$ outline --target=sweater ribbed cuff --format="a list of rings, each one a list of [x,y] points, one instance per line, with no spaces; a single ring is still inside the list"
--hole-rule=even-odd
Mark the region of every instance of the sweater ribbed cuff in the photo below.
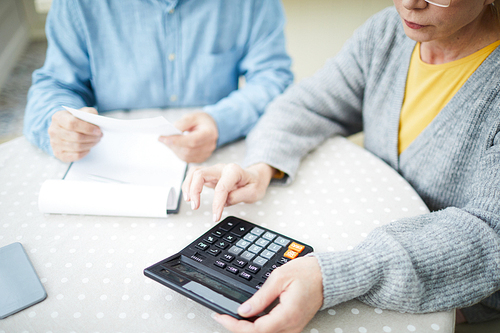
[[[368,292],[377,282],[380,270],[376,261],[372,259],[370,254],[365,251],[359,249],[355,249],[350,251],[338,252],[312,253],[317,258],[321,269],[323,280],[323,295],[324,299],[323,303],[322,310],[358,297]]]

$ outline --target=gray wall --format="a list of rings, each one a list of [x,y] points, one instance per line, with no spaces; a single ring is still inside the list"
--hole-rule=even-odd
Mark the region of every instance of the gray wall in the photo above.
[[[14,0],[0,0],[0,90],[6,80],[11,70],[15,65],[17,60],[24,50],[28,43],[29,39],[29,30],[22,2]]]
[[[46,14],[40,14],[35,11],[34,0],[0,0],[0,91],[9,77],[11,71],[26,48],[30,40],[45,39],[44,29]]]

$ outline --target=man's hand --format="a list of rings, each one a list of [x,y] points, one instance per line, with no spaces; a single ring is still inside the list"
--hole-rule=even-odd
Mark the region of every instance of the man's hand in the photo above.
[[[75,117],[66,110],[62,110],[55,113],[52,117],[52,122],[48,130],[48,132],[54,156],[64,162],[74,162],[84,157],[89,153],[91,148],[99,142],[102,136],[102,132],[98,126],[86,122]],[[89,107],[83,107],[81,111],[97,114],[97,109]]]
[[[276,170],[263,162],[243,169],[236,164],[220,164],[210,167],[196,167],[190,169],[182,186],[185,201],[191,201],[191,205],[192,209],[198,209],[200,202],[200,195],[204,186],[215,188],[213,204],[213,216],[214,222],[220,220],[223,210],[225,206],[233,205],[240,202],[251,203],[258,201],[264,196],[271,179]]]
[[[218,129],[215,120],[208,114],[204,112],[197,112],[185,115],[174,124],[177,128],[183,132],[188,132],[183,135],[161,136],[158,140],[166,145],[181,159],[189,163],[200,163],[208,159],[216,148],[218,137]]]
[[[286,333],[300,333],[321,307],[323,302],[323,292],[321,271],[316,257],[303,257],[294,260],[274,270],[259,291],[239,307],[238,314],[244,317],[250,317],[258,315],[263,311],[279,296],[280,302],[270,313],[259,318],[253,322],[242,320],[238,320],[230,316],[217,314],[214,319],[234,333]]]

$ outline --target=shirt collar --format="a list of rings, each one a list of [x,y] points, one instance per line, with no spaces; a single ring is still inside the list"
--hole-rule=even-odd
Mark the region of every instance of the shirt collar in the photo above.
[[[175,8],[178,4],[179,0],[157,0],[160,2],[165,3],[169,10],[170,9]]]

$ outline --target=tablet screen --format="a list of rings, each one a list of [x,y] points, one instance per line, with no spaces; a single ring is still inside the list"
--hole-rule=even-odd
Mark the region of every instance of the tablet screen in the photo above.
[[[18,242],[0,248],[0,319],[4,318],[35,304],[45,299],[47,295],[44,288],[37,275],[22,245]]]

